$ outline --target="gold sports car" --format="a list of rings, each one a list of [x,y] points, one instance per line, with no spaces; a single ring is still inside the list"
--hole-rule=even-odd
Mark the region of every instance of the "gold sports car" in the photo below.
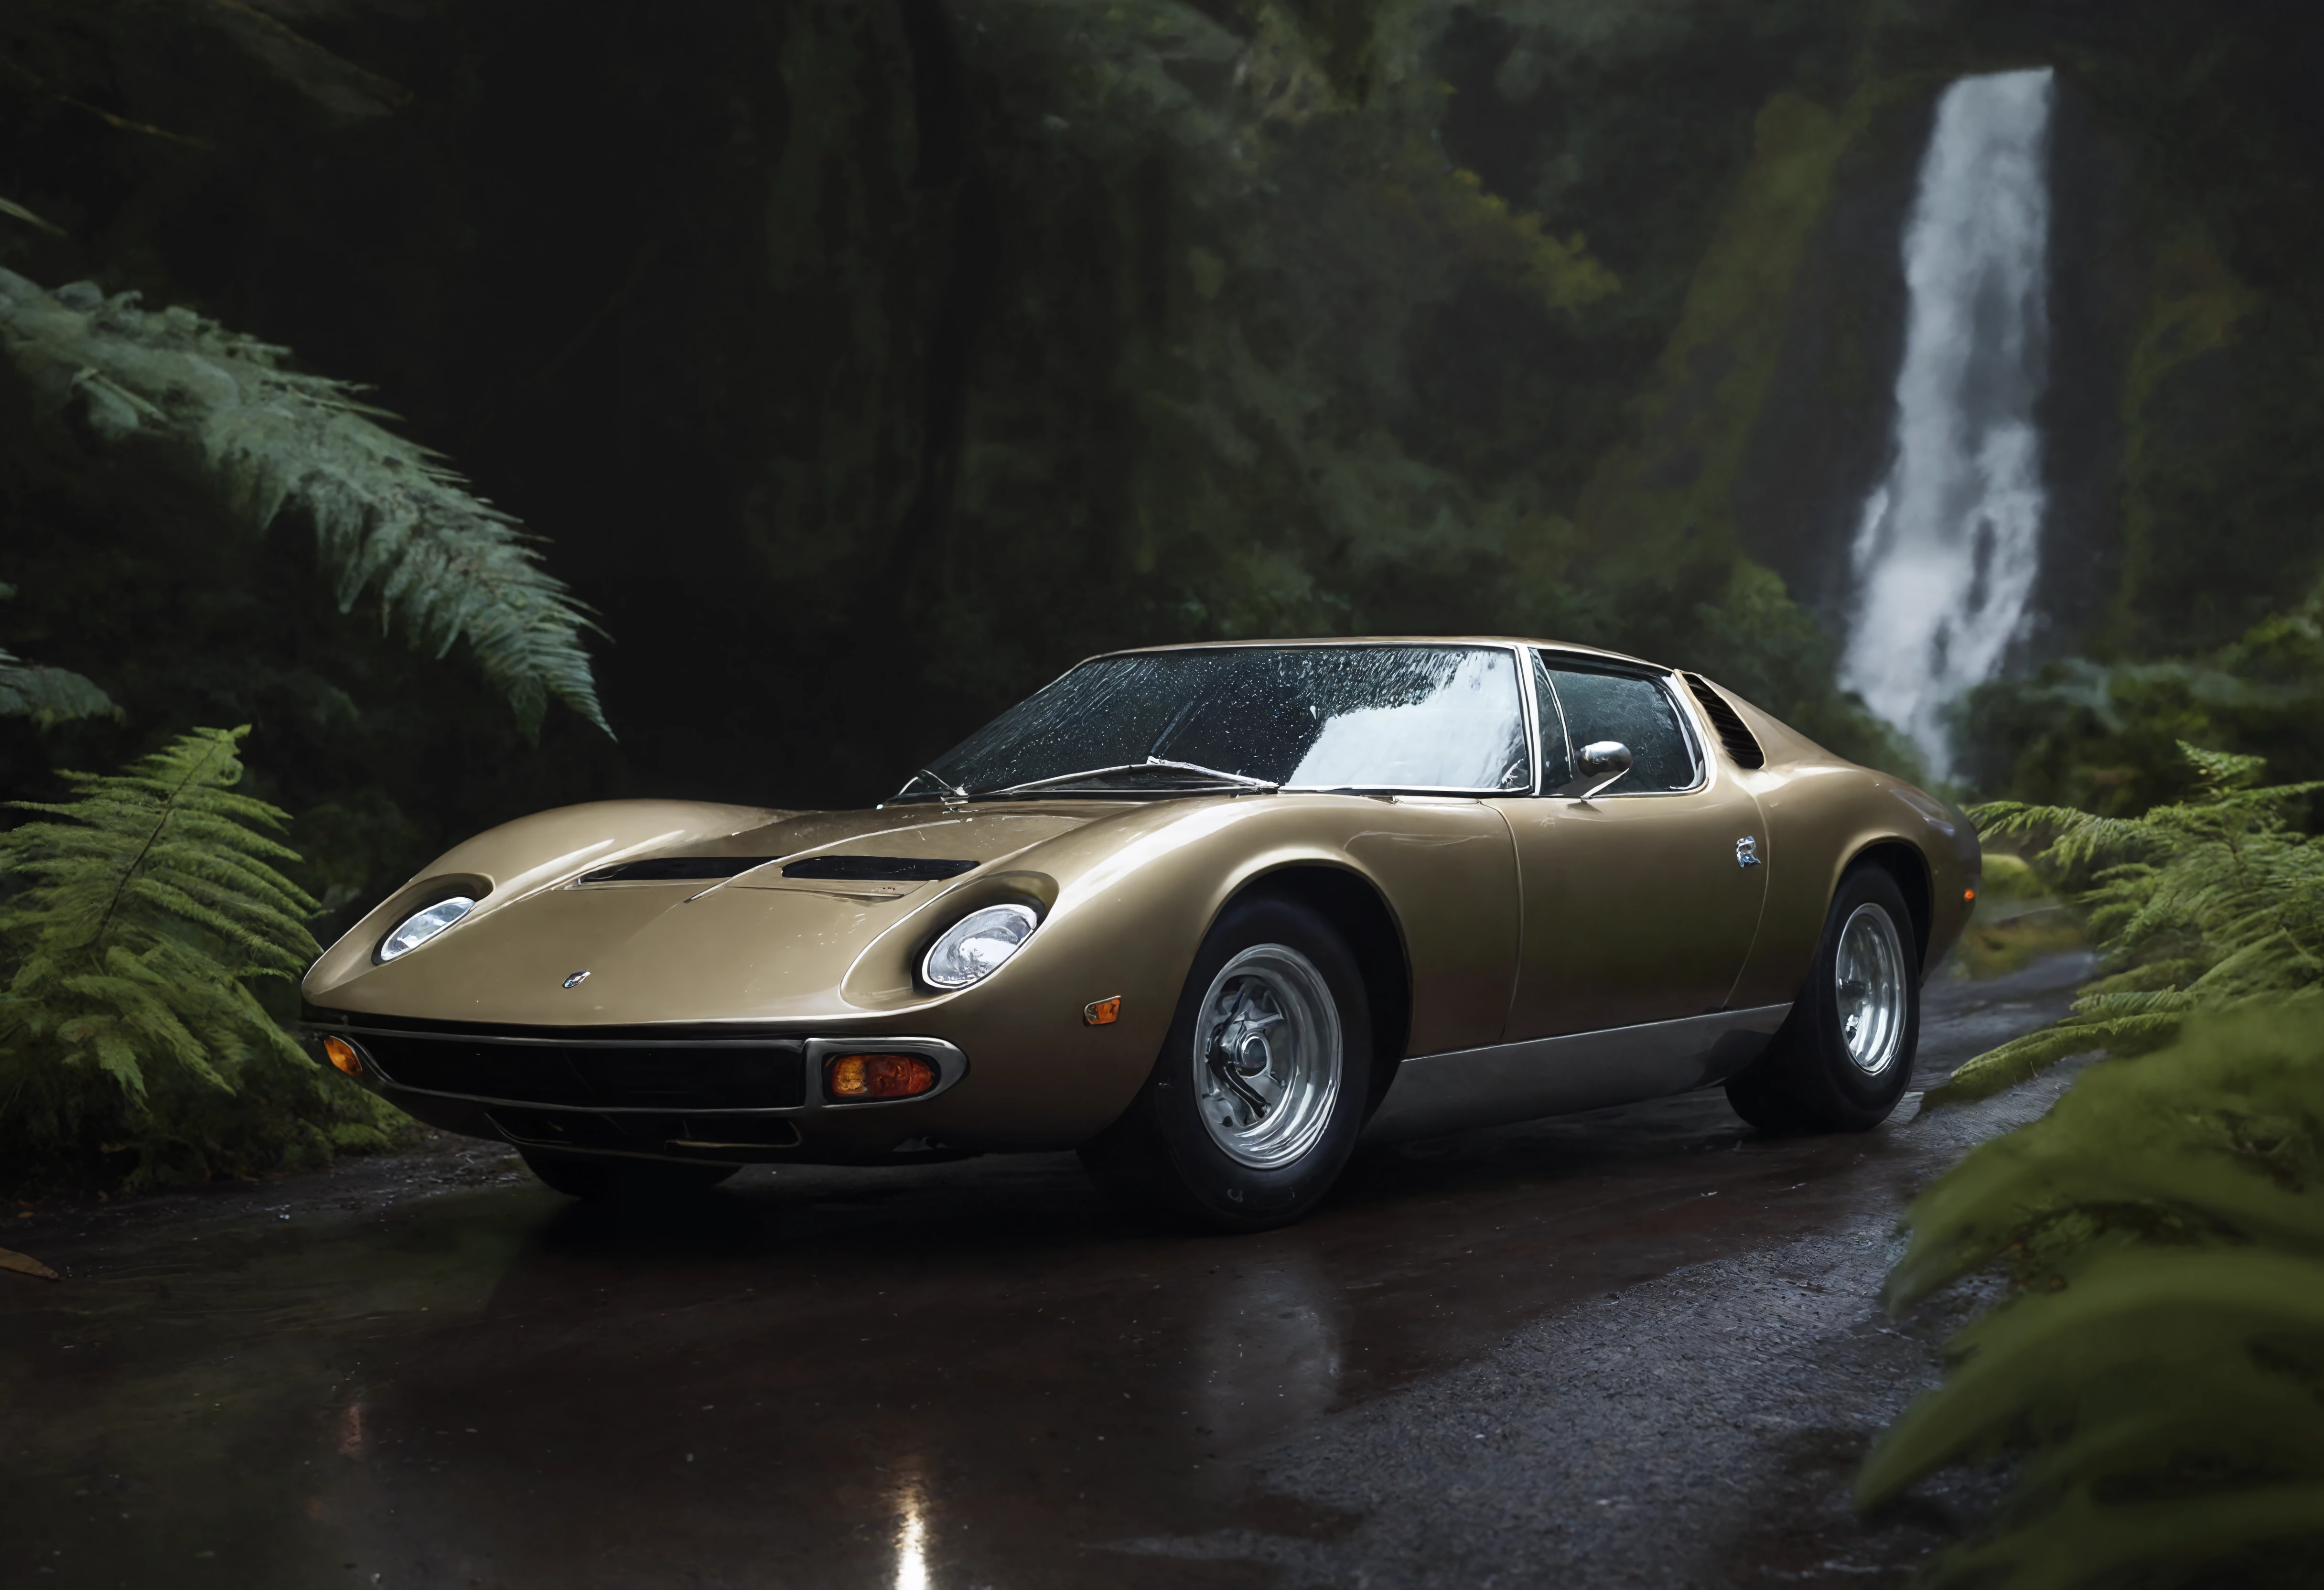
[[[1888,1115],[1912,1071],[1922,982],[1964,928],[1981,872],[1974,830],[1956,811],[1901,780],[1844,761],[1700,676],[1582,647],[1500,639],[1388,639],[1167,647],[1093,657],[991,721],[869,811],[800,812],[650,799],[576,805],[513,822],[457,846],[381,904],[318,960],[303,983],[314,1052],[429,1124],[512,1144],[548,1185],[582,1198],[711,1184],[748,1163],[906,1163],[979,1152],[1076,1149],[1099,1182],[1130,1201],[1245,1230],[1296,1219],[1324,1195],[1355,1148],[1723,1085],[1742,1117],[1765,1131],[1867,1130]]]

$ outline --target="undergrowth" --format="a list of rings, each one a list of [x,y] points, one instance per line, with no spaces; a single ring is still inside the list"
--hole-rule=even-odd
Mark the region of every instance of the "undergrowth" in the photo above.
[[[2323,784],[2259,786],[2263,759],[2200,749],[2181,741],[2180,751],[2197,777],[2191,795],[2135,817],[2104,816],[2070,807],[1997,801],[1971,811],[1984,837],[2031,839],[2044,844],[2033,862],[2085,915],[2088,933],[2104,956],[2105,976],[2085,987],[2066,1019],[1972,1059],[1928,1097],[1932,1103],[1985,1097],[2015,1084],[2069,1055],[2101,1049],[2123,1055],[2168,1043],[2191,1012],[2267,1000],[2313,998],[2324,984],[2324,851],[2289,820]]]
[[[0,835],[0,875],[11,890],[0,907],[0,1181],[16,1190],[69,1185],[134,1188],[321,1163],[335,1150],[383,1147],[401,1117],[362,1090],[316,1066],[300,1052],[261,996],[295,980],[317,951],[304,922],[316,903],[281,871],[299,857],[277,839],[287,813],[235,791],[244,730],[196,730],[117,775],[61,774],[76,797],[60,804],[10,803],[40,817]]]
[[[2093,1067],[2042,1121],[1979,1146],[1912,1206],[1910,1247],[1888,1281],[1885,1300],[1900,1311],[1970,1272],[1999,1265],[2014,1282],[2013,1297],[1956,1337],[1944,1385],[1919,1399],[1874,1448],[1857,1481],[1858,1505],[1876,1508],[1941,1466],[2015,1455],[2014,1484],[1990,1525],[1932,1564],[1930,1584],[2050,1590],[2070,1586],[2301,1584],[2324,1542],[2324,1006],[2302,1002],[2199,1017],[2163,1052]]]

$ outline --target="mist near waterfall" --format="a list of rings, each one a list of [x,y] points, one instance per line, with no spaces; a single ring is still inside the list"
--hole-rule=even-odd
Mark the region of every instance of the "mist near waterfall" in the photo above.
[[[1851,555],[1858,589],[1841,677],[1878,715],[1905,731],[1938,777],[1949,773],[1953,758],[1942,710],[1967,690],[1992,677],[2023,630],[2038,567],[2045,502],[2034,409],[2046,381],[2046,302],[2050,207],[2046,165],[2053,73],[2048,69],[1964,78],[1941,99],[1903,249],[1910,302],[1905,352],[1897,380],[1895,456],[1886,478],[1868,496]]]

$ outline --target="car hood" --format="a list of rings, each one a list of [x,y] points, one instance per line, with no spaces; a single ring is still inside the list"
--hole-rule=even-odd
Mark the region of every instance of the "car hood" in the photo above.
[[[911,1002],[891,976],[850,996],[849,974],[868,946],[896,932],[925,935],[924,907],[961,893],[1054,896],[1054,881],[1008,870],[1045,843],[1088,825],[1097,813],[906,809],[802,813],[678,803],[623,802],[567,809],[503,826],[450,851],[356,924],[318,960],[303,985],[308,999],[334,1009],[427,1019],[552,1025],[717,1020],[774,1022],[827,1019]],[[452,928],[391,963],[374,961],[377,943],[413,911],[455,892],[477,896],[479,905]],[[825,860],[816,870],[875,876],[785,877],[784,862]],[[634,863],[674,859],[696,862],[691,869],[639,868]],[[878,858],[877,865],[832,866],[847,858]],[[691,870],[696,877],[657,879],[654,871]],[[749,866],[720,878],[719,859]]]

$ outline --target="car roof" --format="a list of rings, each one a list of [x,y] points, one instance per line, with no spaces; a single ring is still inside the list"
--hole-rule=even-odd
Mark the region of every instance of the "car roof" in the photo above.
[[[1557,652],[1600,658],[1664,672],[1672,671],[1660,665],[1626,654],[1577,643],[1535,638],[1491,635],[1371,636],[1316,637],[1284,639],[1259,639],[1196,642],[1123,648],[1096,655],[1084,661],[1107,657],[1147,655],[1194,650],[1375,645],[1478,645],[1536,647]]]

